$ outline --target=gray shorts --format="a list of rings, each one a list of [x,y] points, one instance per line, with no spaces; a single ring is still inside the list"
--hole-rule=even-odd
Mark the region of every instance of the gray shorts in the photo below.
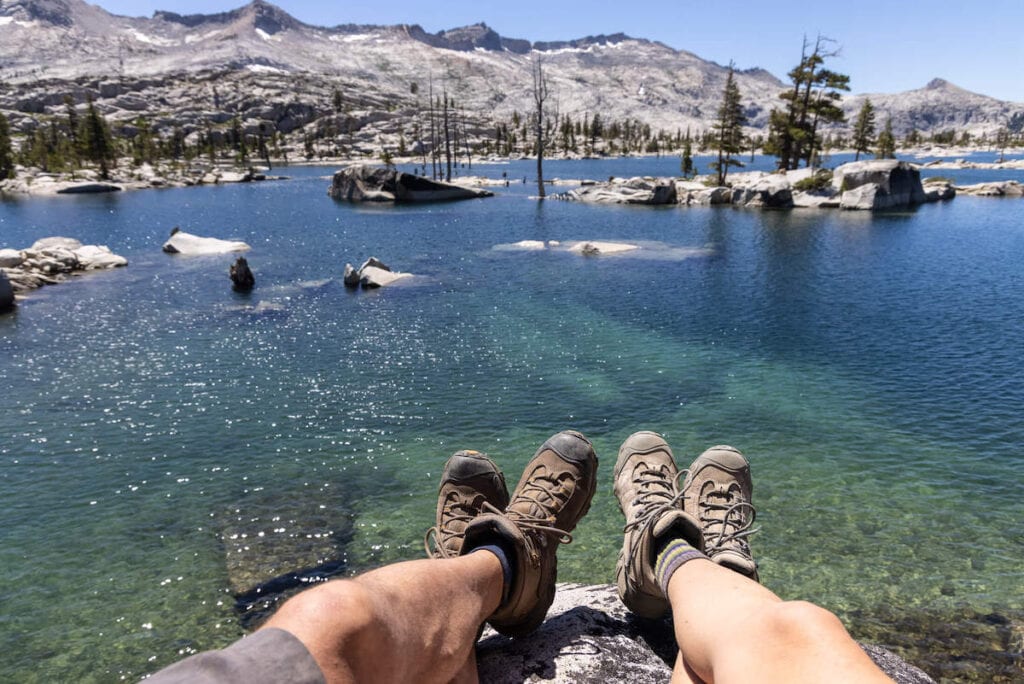
[[[147,679],[147,683],[158,684],[228,683],[247,684],[276,683],[325,684],[325,679],[319,667],[305,646],[290,632],[275,628],[267,628],[245,637],[222,650],[199,653],[157,672]]]

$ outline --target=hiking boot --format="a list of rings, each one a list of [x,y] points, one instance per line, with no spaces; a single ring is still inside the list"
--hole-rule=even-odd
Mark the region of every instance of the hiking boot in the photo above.
[[[466,526],[488,505],[499,511],[508,506],[509,496],[503,475],[493,461],[485,454],[470,450],[455,452],[447,461],[442,472],[436,514],[436,525],[427,531],[424,542],[427,556],[435,558],[453,558],[461,554]]]
[[[540,626],[554,598],[557,569],[556,551],[559,544],[572,542],[570,533],[588,510],[595,490],[598,460],[591,444],[582,434],[565,430],[548,439],[528,463],[504,513],[484,513],[470,522],[465,531],[463,554],[483,545],[497,545],[505,551],[512,570],[510,586],[504,587],[501,604],[488,621],[499,632],[508,636],[524,636]]]
[[[620,448],[613,475],[613,489],[626,520],[623,548],[617,560],[616,575],[619,596],[630,611],[642,617],[657,618],[669,612],[669,603],[655,576],[656,552],[659,542],[680,537],[702,551],[703,543],[700,526],[696,518],[684,510],[683,495],[678,488],[679,473],[670,448],[661,436],[654,432],[642,431],[629,436]]]
[[[682,488],[686,495],[684,510],[700,521],[704,543],[704,552],[715,562],[759,582],[757,565],[751,554],[747,538],[757,530],[752,528],[756,514],[752,502],[752,484],[749,463],[739,451],[730,446],[720,445],[708,449],[691,464]]]

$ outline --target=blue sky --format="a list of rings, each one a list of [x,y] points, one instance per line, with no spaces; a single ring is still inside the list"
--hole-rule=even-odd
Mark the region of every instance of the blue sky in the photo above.
[[[540,41],[576,38],[591,34],[623,32],[632,36],[656,40],[725,65],[732,59],[739,68],[763,67],[781,78],[799,59],[802,36],[824,35],[836,40],[842,54],[831,63],[834,69],[850,75],[853,93],[897,92],[921,87],[938,76],[967,89],[1013,102],[1024,102],[1024,0],[988,0],[980,5],[948,0],[859,0],[850,4],[828,0],[780,0],[715,2],[686,0],[649,0],[642,2],[591,0],[391,0],[382,3],[318,2],[311,0],[276,0],[276,4],[303,22],[327,26],[345,23],[373,24],[418,23],[430,32],[483,21],[504,36]],[[211,13],[240,7],[248,0],[90,0],[116,14],[147,17],[158,9],[184,13]]]

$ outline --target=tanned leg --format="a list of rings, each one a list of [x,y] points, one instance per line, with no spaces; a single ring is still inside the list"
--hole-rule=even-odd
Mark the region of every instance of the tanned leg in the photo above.
[[[499,607],[503,585],[502,567],[496,556],[484,550],[456,558],[408,561],[383,567],[350,580],[335,580],[306,591],[287,601],[264,626],[285,629],[303,642],[322,670],[328,682],[476,682],[474,647],[479,626]]]
[[[686,682],[698,677],[706,682],[779,682],[789,684],[800,682],[891,682],[850,636],[841,623],[832,613],[807,602],[785,602],[763,586],[736,572],[704,559],[697,559],[685,563],[674,572],[668,584],[668,591],[682,663],[678,662],[672,681]]]

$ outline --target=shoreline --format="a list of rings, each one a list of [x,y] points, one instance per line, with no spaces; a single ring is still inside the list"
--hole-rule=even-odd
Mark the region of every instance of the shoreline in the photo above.
[[[386,165],[381,158],[324,157],[316,160],[291,160],[271,158],[269,166],[262,164],[242,165],[223,163],[190,164],[182,169],[175,163],[143,164],[136,166],[126,158],[120,160],[107,179],[102,179],[94,168],[65,172],[49,172],[18,166],[14,178],[0,181],[0,198],[10,196],[49,197],[58,195],[113,192],[280,180],[288,177],[271,174],[275,170],[291,167],[343,167],[357,164]],[[1024,148],[1012,148],[1002,152],[986,147],[961,147],[941,148],[923,146],[904,150],[900,159],[925,170],[1024,170]],[[656,159],[679,156],[673,152],[659,155],[635,154],[584,156],[576,154],[556,154],[544,158],[550,161],[581,161],[627,159]],[[470,174],[453,178],[452,182],[458,184],[507,185],[515,179],[495,179]],[[536,159],[528,156],[515,155],[507,157],[481,157],[476,163],[484,165],[500,165]],[[391,164],[424,168],[422,157],[405,156],[393,159]],[[987,153],[1001,157],[1016,157],[1000,161],[969,161],[962,157]],[[552,177],[546,184],[592,183],[603,179],[579,179],[572,181]],[[852,154],[853,150],[836,150],[829,154]],[[695,154],[695,158],[713,156],[709,154]],[[917,161],[925,158],[932,158],[926,162]]]

